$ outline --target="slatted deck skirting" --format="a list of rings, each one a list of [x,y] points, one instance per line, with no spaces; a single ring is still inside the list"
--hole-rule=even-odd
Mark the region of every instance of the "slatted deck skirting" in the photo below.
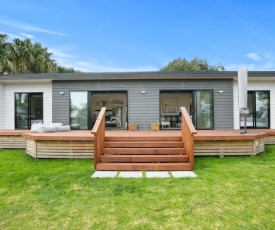
[[[239,131],[230,131],[226,130],[226,131],[217,130],[209,131],[203,130],[198,132],[198,135],[195,136],[195,140],[194,149],[195,156],[226,156],[247,155],[254,156],[264,151],[265,144],[265,140],[268,136],[268,134],[259,130],[250,131],[244,135]]]
[[[17,149],[25,149],[26,147],[26,138],[22,137],[22,133],[27,132],[29,131],[25,130],[18,130],[20,131],[14,130],[1,130],[0,133],[0,149],[12,148]]]
[[[265,144],[275,144],[275,130],[260,130],[267,133],[269,135],[267,136],[266,136],[264,140],[265,142]]]
[[[23,134],[23,136],[27,138],[27,146],[26,150],[29,155],[35,158],[93,158],[94,152],[94,148],[93,137],[90,132],[86,131],[74,131],[70,132],[48,133],[31,133]]]
[[[245,155],[256,155],[264,151],[264,138],[256,140],[238,141],[195,141],[194,151],[196,156],[224,156]]]
[[[35,158],[93,158],[94,150],[94,146],[93,142],[89,141],[70,141],[66,140],[58,141],[43,141],[29,140],[28,138],[27,143],[27,154],[28,154]]]
[[[45,133],[41,134],[37,133],[31,133],[27,130],[0,130],[0,148],[19,148],[26,149],[28,154],[36,158],[93,158],[93,136],[89,130],[83,131],[74,131],[55,133]],[[262,130],[249,130],[251,134],[239,134],[238,131],[232,130],[197,130],[198,134],[195,135],[194,152],[194,156],[215,156],[238,155],[255,155],[264,151],[264,144],[275,144],[275,130]],[[120,136],[136,135],[140,132],[146,132],[153,136],[156,135],[164,135],[168,138],[169,134],[181,136],[181,132],[178,130],[172,131],[152,131],[106,131],[106,136],[110,136],[120,138]]]

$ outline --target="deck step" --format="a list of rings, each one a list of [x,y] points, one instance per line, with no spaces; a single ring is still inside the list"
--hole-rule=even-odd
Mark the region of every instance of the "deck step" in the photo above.
[[[181,135],[166,136],[161,136],[159,132],[158,135],[147,135],[139,136],[138,133],[130,133],[134,135],[126,136],[109,136],[105,138],[102,152],[99,158],[99,162],[96,167],[97,170],[122,170],[126,171],[137,170],[192,170],[192,166],[189,162],[189,158],[186,154]]]
[[[139,163],[144,162],[152,162],[150,163],[157,162],[188,162],[188,156],[184,155],[139,155],[101,155],[99,159],[100,162],[113,162],[120,163],[124,162],[128,163],[135,162]]]
[[[171,147],[184,147],[184,145],[182,141],[149,141],[143,142],[145,141],[131,142],[124,142],[110,141],[104,143],[104,147],[119,148],[117,147],[124,148],[130,147],[134,148],[151,147],[151,148],[156,147],[168,148]]]
[[[192,170],[190,163],[98,163],[96,167],[96,170],[123,170],[127,171],[146,170],[155,170],[164,171],[169,170],[167,171],[188,170]]]
[[[185,154],[185,149],[183,148],[103,148],[102,154],[109,154],[128,155],[132,154],[136,155],[155,154],[159,154],[164,155],[169,154],[174,155],[181,154]]]
[[[121,142],[138,141],[173,141],[182,141],[182,137],[180,136],[148,136],[144,135],[146,136],[109,136],[105,137],[105,140],[106,142],[111,141]]]

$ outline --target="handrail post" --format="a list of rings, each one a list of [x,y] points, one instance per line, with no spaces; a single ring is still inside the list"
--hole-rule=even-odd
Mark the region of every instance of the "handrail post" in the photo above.
[[[102,107],[95,123],[93,128],[91,132],[94,136],[94,168],[97,169],[97,163],[98,165],[100,155],[101,155],[105,139],[105,117],[106,107]]]
[[[186,150],[186,154],[187,154],[189,158],[189,162],[191,166],[191,167],[193,171],[194,165],[194,134],[198,133],[197,132],[189,116],[185,107],[180,107],[181,111],[182,129],[182,140],[184,144]]]

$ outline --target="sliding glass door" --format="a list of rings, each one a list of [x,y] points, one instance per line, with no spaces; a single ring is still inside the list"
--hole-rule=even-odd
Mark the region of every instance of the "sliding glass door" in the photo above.
[[[214,129],[214,109],[213,90],[195,90],[191,91],[160,91],[160,123],[162,129],[181,129],[181,120],[180,107],[185,107],[196,129]]]
[[[246,122],[246,127],[251,128],[269,128],[270,126],[270,110],[269,106],[270,98],[270,92],[268,91],[249,91],[247,96],[248,100],[248,104],[249,114],[247,117]],[[244,128],[245,122],[244,116],[240,116],[240,126]]]
[[[106,107],[105,120],[105,129],[127,129],[127,92],[105,91],[101,92],[81,91],[70,91],[70,123],[71,129],[82,130],[92,129],[95,123],[100,111],[102,107]]]
[[[38,123],[43,122],[43,94],[41,93],[15,93],[15,128],[18,129],[30,129],[32,124],[34,123]]]

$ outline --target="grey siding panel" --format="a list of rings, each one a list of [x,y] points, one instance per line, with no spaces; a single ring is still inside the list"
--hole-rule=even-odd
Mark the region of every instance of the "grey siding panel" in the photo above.
[[[151,122],[159,121],[160,107],[160,90],[214,90],[214,129],[233,129],[233,80],[229,79],[222,80],[212,79],[208,80],[141,80],[91,81],[53,81],[53,122],[61,122],[65,124],[69,124],[69,95],[70,91],[128,91],[128,123],[135,122],[139,123],[139,129],[149,129]],[[146,93],[142,95],[141,91],[146,91]],[[222,94],[217,91],[224,90]],[[64,92],[64,95],[60,95],[60,92]]]

